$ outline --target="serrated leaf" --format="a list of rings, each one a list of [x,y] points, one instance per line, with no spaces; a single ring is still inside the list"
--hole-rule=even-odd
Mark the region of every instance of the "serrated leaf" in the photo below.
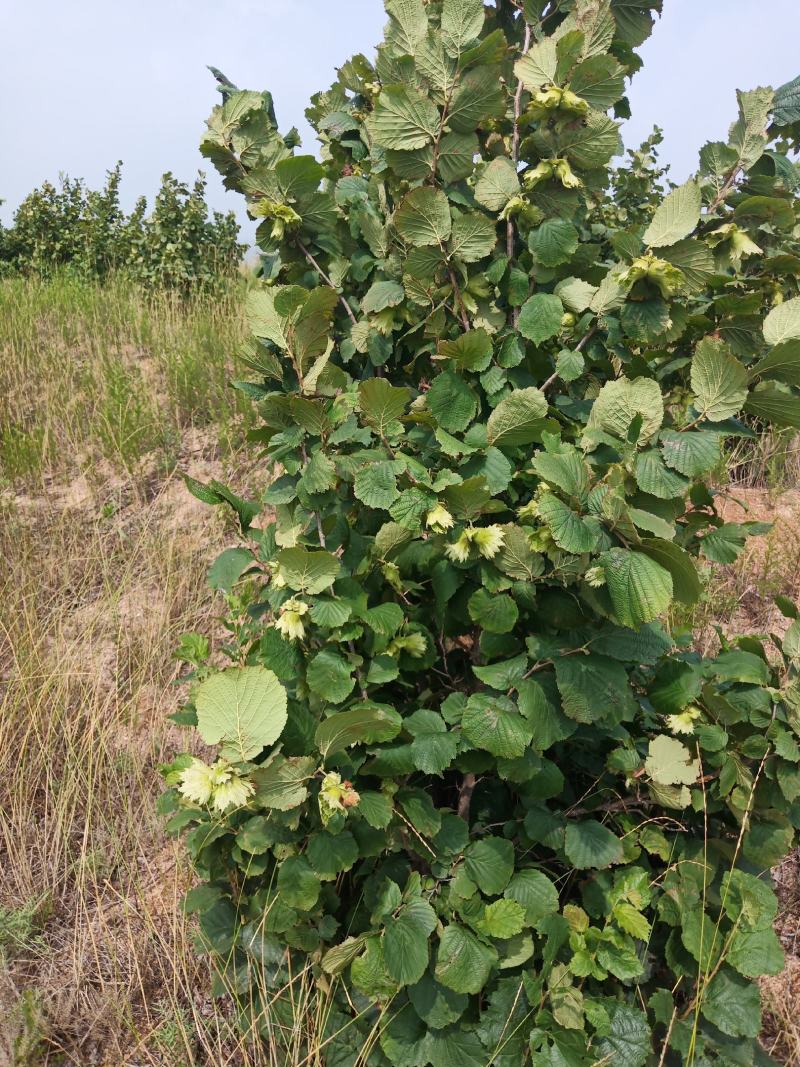
[[[336,835],[322,831],[311,835],[309,839],[306,854],[312,868],[322,880],[331,880],[336,878],[338,874],[350,870],[358,858],[359,852],[358,844],[352,834],[346,831]]]
[[[605,868],[622,861],[623,851],[621,842],[612,831],[599,822],[591,820],[579,822],[570,822],[566,829],[564,848],[567,858],[573,866],[580,870],[595,868]]]
[[[408,990],[408,996],[417,1014],[431,1029],[437,1030],[446,1027],[455,1022],[462,1016],[468,1005],[468,1000],[465,995],[456,993],[437,982],[430,974],[426,973],[419,982]]]
[[[638,378],[631,381],[624,377],[604,384],[593,404],[587,426],[587,430],[600,429],[622,440],[626,440],[631,424],[637,416],[641,416],[641,426],[638,441],[644,444],[660,429],[664,415],[664,405],[661,389],[656,381],[645,378]]]
[[[484,22],[484,11],[483,0],[444,0],[440,24],[443,43],[447,52],[457,58],[465,48],[480,35]]]
[[[650,741],[648,749],[648,755],[645,761],[645,770],[656,783],[663,785],[691,785],[696,782],[700,768],[699,760],[693,759],[688,749],[679,741],[667,735],[660,735]]]
[[[274,673],[259,665],[239,668],[230,668],[213,675],[200,683],[195,694],[198,731],[205,742],[212,745],[221,744],[220,756],[233,762],[249,761],[278,739],[287,721],[287,694]]]
[[[399,85],[390,85],[383,88],[368,122],[370,133],[376,143],[387,149],[409,150],[421,148],[435,139],[440,127],[440,114],[432,101],[413,88]]]
[[[540,516],[549,529],[555,543],[565,551],[576,555],[592,551],[598,543],[600,531],[598,526],[583,519],[553,493],[546,493],[538,500],[538,510]]]
[[[644,1067],[650,1057],[652,1048],[652,1033],[646,1016],[640,1011],[628,1005],[622,1004],[617,1006],[612,1017],[608,1031],[601,1039],[597,1047],[597,1054],[609,1063],[619,1067]]]
[[[224,551],[219,555],[209,569],[208,580],[212,589],[230,592],[238,579],[247,568],[254,563],[254,557],[251,551],[243,548],[232,548]]]
[[[538,262],[547,267],[554,267],[569,260],[578,247],[579,237],[577,230],[569,221],[559,218],[552,218],[546,220],[529,234],[528,241],[530,251]]]
[[[402,719],[392,708],[386,705],[363,703],[344,712],[339,712],[322,721],[317,728],[315,735],[315,744],[324,757],[356,744],[385,742],[391,740],[399,734],[402,726]]]
[[[357,471],[355,476],[353,490],[355,497],[370,508],[388,510],[400,495],[396,480],[395,465],[393,461],[382,461],[363,467]]]
[[[518,902],[525,910],[526,924],[534,925],[547,916],[556,912],[559,906],[559,898],[557,888],[544,873],[534,869],[516,872],[504,892],[505,896]]]
[[[314,759],[303,757],[287,759],[279,755],[268,763],[258,767],[251,773],[251,779],[256,789],[256,800],[259,805],[281,811],[286,811],[299,806],[306,799],[308,791],[305,783],[310,780],[317,768]]]
[[[310,689],[326,701],[333,703],[340,703],[345,700],[355,686],[352,666],[341,656],[332,649],[324,648],[307,663],[306,680]]]
[[[749,414],[780,427],[791,427],[800,430],[800,397],[785,390],[776,385],[755,388],[751,392],[744,406],[744,410]]]
[[[410,398],[410,394],[408,388],[392,386],[385,378],[371,378],[359,383],[359,407],[367,424],[374,427],[381,437],[394,436],[399,426],[398,420],[404,415]]]
[[[548,408],[547,399],[538,388],[530,387],[515,390],[507,395],[491,413],[487,426],[487,435],[489,444],[508,447],[531,443],[539,438]]]
[[[746,369],[732,354],[725,342],[707,336],[697,345],[691,365],[691,385],[696,398],[696,405],[703,416],[712,421],[723,421],[740,411],[748,395]]]
[[[743,978],[727,966],[722,968],[709,984],[702,999],[702,1013],[711,1023],[724,1033],[732,1037],[756,1038],[761,1030],[761,1000],[758,986],[753,982]]]
[[[428,938],[436,925],[436,915],[432,907],[422,900],[410,900],[397,915],[386,920],[382,941],[385,962],[388,973],[401,985],[411,985],[419,981],[427,969],[429,958]]]
[[[519,614],[515,601],[509,596],[502,594],[498,595],[489,593],[486,589],[480,588],[469,598],[468,607],[470,618],[474,622],[490,633],[502,634],[510,632],[516,624]]]
[[[340,563],[332,554],[322,550],[310,550],[302,546],[280,550],[275,557],[286,585],[292,590],[313,595],[321,592],[329,587],[340,573]]]
[[[297,855],[288,857],[282,861],[278,868],[277,888],[286,904],[299,910],[308,911],[314,908],[320,893],[321,883],[304,856]]]
[[[555,659],[556,679],[564,714],[577,722],[590,723],[605,718],[618,721],[624,718],[635,705],[631,692],[627,674],[621,663],[593,653],[587,656],[560,656]]]
[[[513,937],[521,932],[526,924],[525,909],[518,903],[511,899],[500,899],[487,905],[479,924],[480,931],[493,938],[506,939]]]
[[[486,369],[491,361],[493,351],[492,340],[484,328],[476,328],[459,336],[456,340],[444,340],[439,342],[438,349],[438,354],[441,358],[452,360],[460,370],[481,371]]]
[[[721,453],[721,436],[716,433],[697,431],[676,432],[672,431],[664,431],[660,436],[661,451],[666,464],[684,476],[692,478],[712,471],[720,461]]]
[[[774,378],[791,385],[800,386],[800,340],[790,340],[778,344],[772,351],[755,365],[748,373],[751,380],[759,377]],[[800,298],[797,303],[800,307]],[[800,309],[797,316],[800,318]]]
[[[394,307],[401,303],[405,297],[405,292],[401,284],[393,281],[380,280],[373,283],[363,298],[361,303],[362,311],[367,314],[377,313],[390,307]]]
[[[553,294],[541,293],[536,293],[523,304],[520,310],[518,329],[523,336],[538,346],[556,335],[561,331],[561,322],[564,312],[564,307],[559,297]]]
[[[475,197],[477,202],[491,211],[498,213],[502,211],[511,198],[518,195],[520,191],[520,183],[513,162],[504,156],[493,160],[481,171],[475,186]]]
[[[395,227],[400,235],[409,245],[418,246],[441,245],[449,239],[452,231],[452,223],[448,201],[444,193],[440,190],[426,186],[412,190],[401,202],[394,216]]]
[[[700,185],[692,179],[682,185],[672,190],[664,199],[657,209],[650,224],[643,234],[643,240],[646,245],[653,247],[660,247],[673,245],[693,232],[699,220],[702,201]]]
[[[435,977],[441,984],[458,993],[474,994],[483,989],[497,960],[497,953],[478,939],[475,935],[465,927],[452,923],[442,933],[438,950]]]
[[[484,215],[476,212],[461,214],[453,223],[449,246],[450,255],[466,263],[477,262],[491,253],[497,241],[495,223]]]
[[[496,694],[479,693],[470,696],[462,717],[462,731],[472,745],[501,758],[516,758],[523,754],[532,737],[532,729],[527,720],[521,716],[510,699]]]
[[[461,376],[447,369],[435,377],[426,395],[428,407],[441,427],[452,433],[458,432],[467,428],[477,414],[478,402],[476,394]]]
[[[654,449],[649,449],[638,454],[635,461],[634,472],[638,486],[644,492],[658,499],[667,500],[685,496],[689,488],[689,480],[666,465],[660,452]]]
[[[622,625],[634,628],[658,618],[668,608],[673,596],[672,576],[664,567],[645,554],[617,547],[604,554],[601,558],[609,593],[616,617]]]

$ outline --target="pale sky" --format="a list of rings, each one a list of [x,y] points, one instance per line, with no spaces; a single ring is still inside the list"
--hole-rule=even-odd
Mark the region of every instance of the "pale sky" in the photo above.
[[[356,51],[371,55],[385,20],[381,0],[75,0],[0,0],[0,39],[4,44],[0,76],[0,146],[0,217],[5,223],[27,191],[64,171],[97,186],[118,158],[124,161],[122,199],[128,208],[140,193],[151,199],[165,170],[191,181],[199,167],[208,171],[210,202],[216,209],[239,208],[239,196],[225,191],[197,148],[206,117],[219,98],[206,64],[217,66],[241,88],[271,90],[282,131],[298,125],[308,152],[318,146],[302,114],[311,94],[330,85],[336,67]],[[767,84],[777,86],[800,74],[800,3],[796,0],[664,0],[665,13],[643,50],[644,70],[635,76],[629,93],[634,116],[623,131],[627,146],[638,144],[656,122],[665,129],[664,160],[672,164],[672,178],[681,180],[696,167],[697,151],[706,140],[722,139],[735,115],[735,89]]]

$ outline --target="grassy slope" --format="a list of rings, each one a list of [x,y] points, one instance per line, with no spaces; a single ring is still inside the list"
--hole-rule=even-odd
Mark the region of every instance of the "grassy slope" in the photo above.
[[[202,478],[232,476],[233,487],[246,490],[249,472],[235,452],[248,408],[226,384],[232,370],[229,358],[242,334],[240,290],[186,307],[160,297],[151,302],[120,282],[103,290],[62,279],[47,285],[9,281],[0,288],[0,679],[0,1063],[144,1065],[237,1064],[277,1067],[268,1054],[241,1047],[209,997],[206,969],[195,953],[179,901],[191,877],[178,846],[164,838],[156,808],[159,761],[186,744],[186,735],[165,723],[178,698],[173,648],[185,630],[213,631],[215,605],[204,583],[207,564],[234,537],[224,514],[197,503],[185,490],[175,468]],[[784,441],[735,469],[762,486],[730,489],[761,518],[778,514],[775,531],[735,566],[716,574],[708,601],[691,621],[711,643],[717,619],[728,629],[767,632],[778,624],[770,602],[776,591],[796,595],[800,589],[800,496],[797,455]],[[794,1019],[800,960],[793,955],[785,976],[764,986],[774,1014],[766,1037],[783,1063],[800,1063],[800,1031]],[[784,885],[781,935],[790,950],[800,927],[796,864],[780,873]]]

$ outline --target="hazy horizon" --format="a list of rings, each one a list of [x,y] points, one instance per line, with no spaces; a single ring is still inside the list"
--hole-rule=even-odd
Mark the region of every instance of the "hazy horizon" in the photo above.
[[[92,189],[102,185],[106,170],[123,160],[122,202],[127,210],[141,194],[151,203],[164,171],[190,183],[200,168],[208,175],[208,203],[217,210],[235,209],[249,238],[254,227],[247,223],[240,196],[228,193],[197,148],[207,114],[220,99],[206,64],[215,65],[242,88],[271,90],[282,131],[297,125],[307,152],[316,152],[318,144],[302,113],[312,93],[328,86],[345,58],[358,51],[371,55],[381,37],[385,17],[381,0],[263,0],[227,0],[223,7],[206,0],[146,0],[109,6],[98,0],[78,0],[68,7],[49,0],[33,5],[14,5],[0,14],[0,34],[20,46],[7,54],[0,79],[6,98],[25,101],[0,112],[0,135],[6,146],[6,164],[0,171],[0,219],[7,224],[21,200],[44,180],[56,181],[60,172],[85,179]],[[800,73],[794,42],[800,22],[795,0],[764,0],[753,20],[753,3],[746,0],[707,0],[701,12],[691,0],[665,0],[665,13],[640,51],[645,65],[628,90],[634,117],[622,127],[626,147],[637,146],[657,122],[665,132],[662,158],[678,181],[695,168],[698,150],[706,140],[723,138],[736,113],[735,89],[782,84]]]

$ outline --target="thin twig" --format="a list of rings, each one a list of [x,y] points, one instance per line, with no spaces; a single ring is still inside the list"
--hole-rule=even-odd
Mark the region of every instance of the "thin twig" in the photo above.
[[[597,332],[599,328],[599,324],[595,323],[578,343],[573,351],[581,351],[588,342]],[[554,372],[539,389],[543,392],[557,379],[558,373]]]
[[[457,306],[460,306],[460,318],[465,331],[469,332],[471,328],[465,305],[464,306],[462,295],[453,268],[449,266],[449,275]]]

